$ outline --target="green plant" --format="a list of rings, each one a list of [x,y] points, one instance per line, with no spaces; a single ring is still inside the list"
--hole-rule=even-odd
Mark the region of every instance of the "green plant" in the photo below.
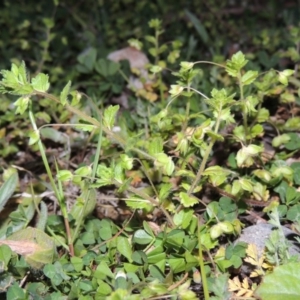
[[[7,243],[0,248],[4,263],[1,266],[2,285],[0,290],[25,298],[29,292],[38,297],[65,297],[83,299],[137,299],[136,292],[143,300],[162,296],[185,299],[196,299],[195,293],[189,289],[191,282],[188,278],[200,270],[205,299],[219,299],[232,297],[228,287],[228,269],[241,267],[246,252],[244,244],[223,246],[221,242],[239,234],[243,225],[239,219],[240,214],[248,211],[247,206],[252,203],[266,205],[271,191],[279,192],[283,205],[270,215],[279,224],[282,217],[298,224],[298,191],[289,185],[298,182],[297,164],[290,166],[280,158],[292,155],[291,151],[299,149],[292,131],[299,130],[299,117],[293,117],[285,124],[270,119],[270,113],[263,105],[266,96],[276,96],[284,103],[287,98],[292,99],[296,92],[286,90],[293,70],[271,71],[260,74],[255,70],[245,69],[248,62],[243,52],[237,52],[225,65],[202,61],[194,63],[181,62],[179,71],[172,74],[178,80],[171,87],[169,101],[148,107],[140,119],[127,118],[128,113],[120,110],[118,106],[108,106],[101,110],[87,97],[93,111],[92,115],[87,111],[84,95],[72,89],[70,80],[60,92],[50,92],[49,76],[41,72],[29,79],[24,63],[12,65],[11,70],[3,70],[0,92],[19,96],[14,104],[17,113],[29,118],[33,130],[29,133],[29,143],[40,155],[62,216],[50,215],[44,202],[35,196],[35,191],[31,185],[31,197],[20,203],[1,226],[0,235]],[[49,109],[59,105],[59,110],[73,115],[69,122],[60,126],[71,127],[85,137],[96,150],[90,161],[70,168],[62,167],[57,158],[52,161],[47,157],[43,137],[47,135],[37,123],[33,105],[39,101],[51,102]],[[111,190],[115,197],[124,201],[131,210],[131,217],[119,226],[110,220],[95,218],[92,214],[96,205],[97,191]],[[121,66],[98,57],[95,48],[90,49],[78,57],[78,70],[84,73],[97,71],[107,83],[107,92],[122,87],[113,83]],[[155,30],[155,36],[146,38],[154,47],[149,49],[156,61],[150,70],[157,74],[161,100],[165,100],[160,56],[167,48],[157,43],[163,27],[157,19],[150,23]],[[201,64],[212,64],[214,70],[219,67],[227,83],[226,88],[213,88],[209,96],[199,89],[198,82],[205,72],[197,67]],[[275,134],[272,145],[279,148],[275,157],[264,159],[265,146],[262,141],[267,124],[272,124]],[[8,247],[9,241],[20,242],[29,239],[34,250],[19,257]],[[16,175],[11,175],[1,189],[0,205],[4,205],[16,187]],[[45,277],[43,283],[29,282],[24,290],[13,282],[22,278],[28,270],[35,278],[40,271]],[[78,187],[78,195],[72,207],[67,208],[67,184]],[[227,197],[212,196],[208,204],[201,199],[207,189]],[[217,148],[221,143],[224,154],[224,160],[214,164]],[[273,257],[279,253],[273,251],[269,259],[270,264],[280,264]],[[269,251],[278,239],[271,237]],[[28,228],[29,223],[35,221],[37,229]],[[39,242],[41,235],[47,241],[46,245]],[[41,127],[55,126],[47,121]],[[194,111],[195,103],[202,110]],[[62,249],[57,258],[55,249]],[[288,259],[282,255],[281,263]],[[136,123],[143,118],[143,125]],[[156,222],[149,221],[149,214]]]

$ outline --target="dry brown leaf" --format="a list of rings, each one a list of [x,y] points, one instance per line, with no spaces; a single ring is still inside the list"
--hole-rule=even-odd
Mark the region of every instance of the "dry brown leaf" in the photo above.
[[[107,58],[113,61],[118,62],[122,60],[128,60],[131,68],[144,69],[149,62],[149,61],[146,55],[142,52],[133,47],[127,47],[113,52],[109,54]]]
[[[242,283],[237,276],[232,279],[233,280],[229,279],[228,282],[229,288],[228,288],[230,292],[235,292],[235,295],[238,297],[242,297],[240,296],[246,297],[250,297],[253,295],[254,289],[252,289],[249,285],[248,281],[245,277]]]
[[[43,250],[39,245],[33,242],[27,241],[20,241],[6,240],[2,240],[4,241],[0,241],[0,245],[2,245],[4,244],[10,247],[12,251],[18,253],[16,254],[22,255],[24,256],[33,254],[37,251],[39,251]]]

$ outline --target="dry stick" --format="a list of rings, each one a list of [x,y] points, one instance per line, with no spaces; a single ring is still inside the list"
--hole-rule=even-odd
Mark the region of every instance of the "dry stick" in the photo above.
[[[186,272],[183,278],[179,281],[170,286],[169,286],[167,290],[170,291],[171,291],[176,288],[180,285],[187,279],[188,275],[188,273]]]

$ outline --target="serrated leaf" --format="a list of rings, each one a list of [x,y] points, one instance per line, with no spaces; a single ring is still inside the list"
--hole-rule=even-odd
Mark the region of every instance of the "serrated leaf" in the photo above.
[[[256,71],[247,71],[242,77],[241,82],[242,80],[243,85],[248,85],[254,82],[258,75],[258,72]]]
[[[169,92],[172,97],[175,97],[179,95],[183,92],[184,88],[182,86],[178,85],[171,85],[171,90],[170,88]]]
[[[67,98],[68,95],[70,90],[71,85],[71,81],[68,81],[68,82],[64,88],[63,89],[60,95],[60,101],[62,105],[65,105],[66,104],[68,99]]]
[[[119,109],[119,105],[114,105],[116,106],[110,105],[109,107],[104,110],[104,115],[103,120],[104,126],[111,130],[113,126],[115,121],[116,115]]]
[[[175,168],[174,162],[173,162],[171,157],[168,156],[164,153],[156,153],[154,156],[156,160],[154,161],[155,166],[162,168],[163,173],[169,176],[172,175],[173,172]]]
[[[158,154],[163,152],[163,142],[162,138],[158,138],[160,137],[152,139],[150,144],[149,147],[149,154],[152,155]]]
[[[229,59],[226,64],[226,70],[228,74],[234,77],[237,77],[238,74],[243,67],[247,64],[248,60],[246,60],[244,54],[240,51],[239,51],[233,55],[230,61]]]
[[[185,207],[190,207],[198,203],[199,201],[196,197],[189,195],[188,194],[184,192],[180,192],[179,197],[180,199],[180,203]]]
[[[194,64],[195,63],[189,62],[181,62],[180,65],[183,70],[183,71],[187,71],[193,68]]]
[[[14,106],[16,106],[17,107],[16,112],[17,115],[18,113],[22,115],[26,110],[27,110],[30,99],[29,97],[25,96],[26,97],[22,97],[18,99],[18,100],[14,102]]]
[[[45,74],[41,73],[36,76],[37,77],[32,78],[31,83],[32,86],[34,90],[41,92],[45,92],[49,89],[50,85],[49,80],[49,76]]]

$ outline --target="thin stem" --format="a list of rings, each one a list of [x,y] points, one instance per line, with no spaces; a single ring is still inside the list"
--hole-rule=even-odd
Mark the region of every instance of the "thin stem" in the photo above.
[[[204,294],[204,296],[205,300],[209,300],[210,297],[209,294],[207,280],[205,270],[204,262],[202,252],[201,236],[200,229],[200,221],[198,218],[198,228],[197,232],[198,238],[199,258],[200,274],[201,272],[202,283]]]
[[[103,126],[101,126],[100,129],[97,146],[96,152],[93,164],[92,175],[92,181],[95,179],[98,163],[100,157],[102,144],[103,130],[102,131]],[[91,189],[88,189],[86,198],[84,204],[83,208],[80,215],[79,214],[79,219],[76,226],[73,237],[73,242],[75,241],[79,233],[79,231],[81,227],[85,213],[89,199]],[[99,116],[100,118],[101,121],[101,116]]]
[[[68,215],[65,200],[63,195],[59,190],[57,187],[53,178],[51,170],[45,153],[43,145],[40,139],[38,141],[38,145],[44,165],[48,176],[50,181],[51,186],[53,190],[61,208],[62,214],[64,218],[65,228],[66,226],[67,237],[69,245],[69,251],[70,255],[74,256],[74,251],[72,241],[68,219]],[[29,111],[29,117],[34,130],[34,131],[38,132],[38,129],[36,125],[34,117],[32,111],[31,106],[30,104]]]
[[[185,120],[182,127],[182,132],[184,133],[188,125],[189,116],[190,112],[190,99],[188,99],[186,107],[185,116]],[[187,88],[188,94],[190,91],[190,83],[189,85],[188,83]]]
[[[196,175],[196,177],[194,181],[190,187],[188,191],[188,195],[191,195],[193,192],[196,186],[200,181],[204,170],[210,154],[212,150],[215,140],[214,138],[211,138],[211,140],[206,150],[202,161],[199,169]],[[218,133],[220,123],[220,119],[218,116],[216,123],[214,132],[217,133]]]
[[[245,139],[247,142],[248,128],[248,124],[247,111],[245,105],[243,105],[243,124],[245,132]],[[238,76],[238,81],[240,92],[240,101],[243,102],[244,102],[244,97],[243,84],[241,78],[241,74],[239,71]]]

